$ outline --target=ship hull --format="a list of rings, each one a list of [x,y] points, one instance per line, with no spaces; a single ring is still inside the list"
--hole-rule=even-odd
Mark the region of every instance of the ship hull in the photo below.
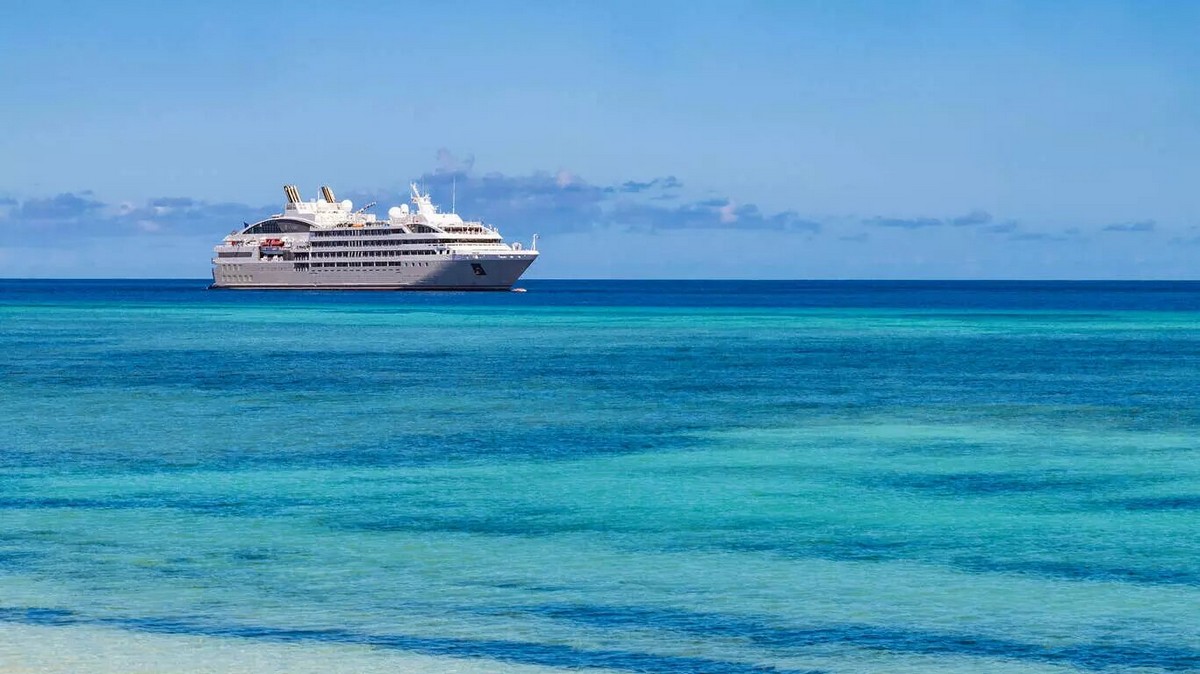
[[[362,290],[456,290],[508,291],[536,258],[536,254],[493,258],[456,258],[407,263],[408,266],[375,266],[302,269],[287,261],[217,264],[213,271],[213,289],[297,289]]]

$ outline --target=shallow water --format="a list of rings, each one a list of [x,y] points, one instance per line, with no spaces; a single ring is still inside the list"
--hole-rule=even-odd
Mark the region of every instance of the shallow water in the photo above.
[[[77,643],[70,671],[111,671],[115,650],[155,657],[157,639],[176,639],[198,656],[232,642],[248,654],[229,666],[264,670],[252,649],[347,650],[345,671],[366,671],[361,657],[417,658],[428,671],[587,669],[662,672],[1200,671],[1200,283],[1083,283],[527,282],[525,294],[206,292],[202,282],[0,282],[0,623],[0,662],[35,662],[49,643]],[[88,638],[38,639],[43,630]]]

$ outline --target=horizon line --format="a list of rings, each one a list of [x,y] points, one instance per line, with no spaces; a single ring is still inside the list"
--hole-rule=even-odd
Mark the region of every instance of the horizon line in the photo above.
[[[536,278],[522,279],[521,282],[741,282],[833,282],[878,283],[889,282],[912,283],[944,282],[979,283],[1162,283],[1200,283],[1200,278],[1105,278],[1099,277],[1077,278],[1035,277],[1019,278],[1005,278],[995,277],[973,278],[950,277],[938,278],[851,278],[844,277],[830,278],[755,278],[733,277],[712,278],[632,277],[579,277],[575,278]],[[0,276],[0,282],[11,281],[49,281],[72,282],[107,281],[137,281],[151,282],[158,281],[211,283],[211,277],[18,277]],[[329,288],[314,287],[310,288],[292,288],[296,290],[324,290]]]

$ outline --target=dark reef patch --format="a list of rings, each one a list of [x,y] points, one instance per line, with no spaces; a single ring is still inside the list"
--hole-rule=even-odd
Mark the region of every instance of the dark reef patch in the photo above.
[[[1157,668],[1174,672],[1193,672],[1200,661],[1200,650],[1144,643],[1079,643],[1061,646],[1052,646],[978,634],[934,631],[856,623],[821,625],[800,628],[784,626],[753,618],[645,607],[580,605],[543,605],[524,609],[533,614],[595,627],[614,629],[656,629],[674,631],[694,636],[744,639],[758,645],[774,649],[800,649],[823,645],[838,645],[909,654],[967,656],[1030,661],[1071,666],[1096,671],[1114,668]]]

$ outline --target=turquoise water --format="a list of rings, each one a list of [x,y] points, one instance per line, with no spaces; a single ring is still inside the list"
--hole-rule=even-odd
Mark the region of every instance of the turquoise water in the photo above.
[[[424,656],[452,671],[530,667],[657,672],[1200,671],[1200,284],[528,282],[525,294],[279,293],[207,292],[202,282],[0,282],[0,622],[11,625],[106,628],[114,634],[161,634],[317,649],[339,644]],[[0,658],[38,645],[17,640],[0,647]]]

